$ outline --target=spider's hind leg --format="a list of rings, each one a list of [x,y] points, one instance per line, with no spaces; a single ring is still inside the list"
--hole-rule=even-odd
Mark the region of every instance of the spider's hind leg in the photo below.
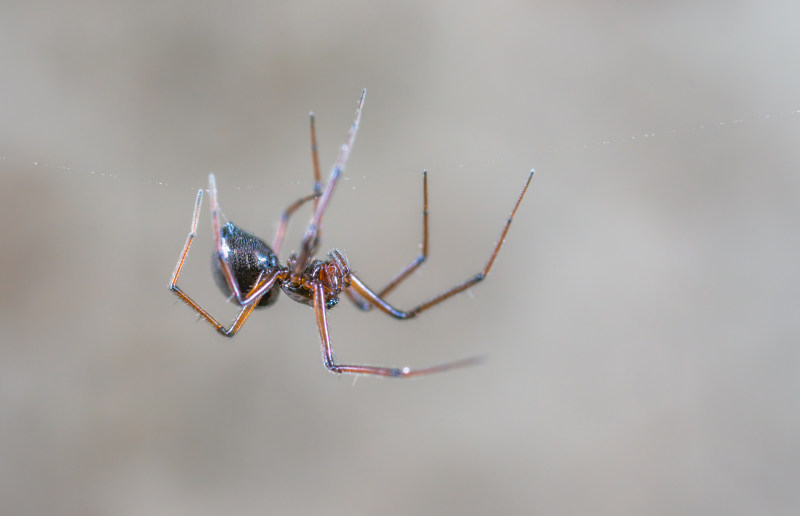
[[[428,258],[428,239],[429,241],[428,207],[427,170],[423,170],[423,238],[420,247],[420,254],[413,260],[384,287],[377,294],[378,297],[383,298],[416,270]],[[348,298],[360,309],[366,311],[371,309],[373,305],[362,296],[352,289],[347,289],[345,292]]]
[[[249,306],[244,306],[234,321],[230,329],[227,329],[189,296],[177,285],[178,280],[192,243],[197,233],[198,223],[202,203],[203,191],[201,188],[198,192],[192,217],[191,228],[179,257],[168,287],[177,297],[188,305],[201,317],[211,324],[218,332],[227,337],[231,337],[239,330],[257,304],[252,302]]]
[[[215,241],[216,257],[219,262],[221,272],[229,288],[232,295],[236,300],[238,304],[244,306],[247,304],[247,300],[243,297],[241,289],[226,258],[226,253],[227,249],[223,246],[223,241],[219,219],[222,216],[217,197],[217,188],[214,174],[212,172],[209,176],[209,193],[210,197],[212,225]]]
[[[419,305],[409,310],[399,310],[385,301],[382,295],[387,289],[379,292],[374,291],[368,287],[358,278],[354,275],[350,274],[350,287],[353,291],[349,297],[359,305],[372,304],[382,312],[399,319],[409,319],[463,291],[486,278],[492,268],[496,258],[504,242],[513,219],[531,182],[534,174],[532,170],[504,226],[499,239],[495,245],[494,249],[482,271],[463,282],[439,294]],[[393,287],[414,270],[422,260],[418,258],[419,263],[413,261],[388,287]],[[428,246],[424,244],[422,249],[426,250]],[[425,239],[427,242],[427,231]]]
[[[230,328],[226,328],[179,287],[177,283],[190,249],[197,232],[199,218],[202,202],[203,192],[201,188],[196,197],[190,230],[177,262],[168,287],[177,297],[192,308],[197,314],[208,322],[221,334],[227,337],[231,337],[236,334],[249,317],[263,295],[269,290],[276,280],[278,271],[262,274],[241,304],[242,308]],[[218,244],[217,248],[219,253],[220,234],[217,230],[217,221],[216,210],[212,208],[212,221],[215,226],[215,231]],[[212,201],[216,207],[216,191],[213,174],[210,179],[210,193]],[[220,259],[220,265],[227,265],[227,260]]]
[[[415,369],[407,367],[397,368],[361,365],[350,365],[340,364],[335,361],[328,325],[324,289],[321,284],[316,284],[314,288],[313,303],[318,327],[322,344],[323,361],[326,368],[334,373],[373,375],[398,378],[407,378],[431,374],[462,367],[475,365],[481,362],[481,357],[472,357],[460,360],[423,368]]]

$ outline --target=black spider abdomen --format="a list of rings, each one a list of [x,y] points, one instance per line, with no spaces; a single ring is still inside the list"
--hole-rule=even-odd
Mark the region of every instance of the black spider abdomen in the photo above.
[[[280,266],[278,258],[269,246],[260,239],[229,222],[220,229],[222,252],[226,259],[236,280],[242,295],[245,296],[254,286],[262,272],[267,272]],[[217,254],[215,251],[212,255],[212,272],[218,286],[226,296],[230,296],[232,292],[227,283]],[[280,285],[276,282],[273,286],[258,302],[257,308],[270,306],[276,302],[280,292]]]

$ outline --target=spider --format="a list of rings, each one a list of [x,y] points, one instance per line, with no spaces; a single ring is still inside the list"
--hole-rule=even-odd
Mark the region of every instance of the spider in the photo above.
[[[336,249],[329,251],[326,260],[313,257],[319,246],[322,218],[347,162],[359,125],[366,90],[362,90],[354,120],[323,191],[318,158],[314,114],[310,113],[311,148],[314,173],[314,192],[294,202],[284,211],[271,246],[230,222],[220,225],[221,212],[217,198],[215,175],[209,174],[209,190],[212,224],[215,241],[215,250],[212,256],[212,268],[218,287],[242,308],[228,329],[177,286],[178,279],[196,234],[204,190],[197,191],[190,231],[179,257],[168,288],[224,336],[232,337],[239,331],[256,308],[265,308],[275,303],[281,291],[294,301],[313,307],[322,344],[322,356],[325,367],[333,373],[363,374],[405,378],[429,374],[476,363],[478,358],[469,358],[424,368],[413,369],[340,364],[335,360],[327,320],[327,311],[336,305],[342,292],[362,310],[375,308],[397,319],[409,319],[478,283],[488,275],[506,236],[513,218],[534,176],[531,172],[506,222],[499,239],[483,270],[465,281],[408,310],[400,310],[387,302],[384,297],[419,267],[428,257],[428,204],[427,171],[423,172],[423,234],[420,254],[382,289],[377,291],[370,288],[352,272],[343,254]],[[302,205],[313,200],[313,215],[307,227],[298,252],[292,253],[284,266],[279,259],[290,218]]]

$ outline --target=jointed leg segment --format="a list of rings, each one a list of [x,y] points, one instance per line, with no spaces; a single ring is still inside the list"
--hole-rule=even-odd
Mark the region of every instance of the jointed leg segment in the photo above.
[[[316,193],[299,199],[286,208],[282,214],[280,222],[273,241],[272,249],[275,254],[279,255],[283,245],[290,218],[303,204],[313,199],[317,201],[320,195],[321,194]]]
[[[311,147],[314,181],[314,186],[313,190],[315,198],[314,209],[316,211],[318,204],[318,199],[322,192],[322,181],[319,161],[318,150],[315,126],[315,121],[314,112],[309,113],[310,124]]]
[[[305,233],[297,260],[292,274],[299,277],[308,259],[314,254],[318,240],[318,232],[321,225],[322,218],[335,186],[344,170],[358,130],[366,91],[363,90],[358,103],[354,120],[349,132],[347,142],[341,147],[339,156],[331,171],[330,177],[321,197],[315,203],[315,211]]]
[[[421,254],[383,289],[376,293],[368,287],[354,275],[350,274],[352,292],[347,291],[353,301],[361,308],[366,310],[373,306],[385,313],[399,319],[409,319],[483,280],[489,273],[504,242],[514,216],[533,178],[534,172],[532,170],[505,224],[500,237],[488,261],[482,271],[469,279],[409,310],[400,310],[394,307],[384,300],[383,296],[395,287],[410,274],[426,259],[428,250],[427,182],[427,173],[424,174],[424,199],[423,222],[424,226],[422,250]]]
[[[250,291],[240,302],[242,308],[229,329],[226,328],[181,289],[177,284],[178,279],[194,238],[197,232],[198,222],[204,190],[200,189],[196,198],[190,232],[182,250],[170,281],[169,288],[176,296],[187,304],[209,323],[221,334],[227,337],[231,337],[236,334],[249,317],[261,298],[272,286],[278,277],[276,273],[260,276]],[[220,240],[216,220],[216,212],[213,217],[215,228],[218,254],[220,251],[219,244]],[[210,181],[213,193],[216,193],[212,174]],[[236,292],[240,291],[234,277],[232,281],[236,288]],[[226,260],[220,260],[222,264],[227,265]],[[211,194],[213,202],[215,201],[215,195]]]
[[[435,366],[417,369],[412,369],[408,367],[398,368],[358,365],[347,365],[339,364],[335,361],[327,321],[327,312],[325,308],[324,288],[320,285],[316,285],[314,292],[314,309],[322,343],[323,361],[326,367],[333,373],[364,374],[391,377],[406,378],[431,374],[445,371],[450,369],[477,364],[481,359],[477,357],[472,357]]]
[[[428,198],[427,175],[427,169],[423,173],[423,238],[419,255],[382,289],[378,292],[378,296],[382,298],[395,288],[401,282],[412,273],[427,259],[428,253]]]

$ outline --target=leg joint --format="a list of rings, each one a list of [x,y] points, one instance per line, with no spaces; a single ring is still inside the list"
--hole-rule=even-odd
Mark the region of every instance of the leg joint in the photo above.
[[[334,362],[332,358],[324,355],[323,360],[325,366],[330,372],[338,374],[342,372],[340,366]]]

